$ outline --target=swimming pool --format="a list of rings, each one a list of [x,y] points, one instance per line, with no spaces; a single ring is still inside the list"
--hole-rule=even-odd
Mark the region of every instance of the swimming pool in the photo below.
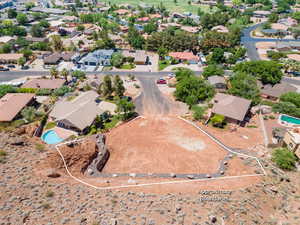
[[[42,135],[41,139],[48,144],[56,144],[62,142],[63,140],[64,139],[60,138],[54,130],[50,130],[46,132]]]
[[[293,117],[286,115],[281,115],[280,118],[280,120],[290,124],[300,125],[300,119],[298,118]]]

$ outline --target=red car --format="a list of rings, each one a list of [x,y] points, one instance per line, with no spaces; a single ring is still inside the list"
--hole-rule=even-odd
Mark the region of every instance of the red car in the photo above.
[[[164,79],[159,79],[159,81],[158,79],[156,83],[159,84],[167,84],[167,81]]]

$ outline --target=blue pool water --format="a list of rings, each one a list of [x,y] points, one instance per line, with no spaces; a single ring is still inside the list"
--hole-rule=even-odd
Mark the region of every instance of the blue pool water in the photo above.
[[[283,121],[284,121],[288,123],[299,125],[300,125],[300,119],[293,117],[292,117],[285,115],[281,115],[280,119]]]
[[[62,142],[63,140],[64,139],[60,138],[54,130],[50,130],[46,132],[42,135],[41,139],[48,144],[56,144]]]

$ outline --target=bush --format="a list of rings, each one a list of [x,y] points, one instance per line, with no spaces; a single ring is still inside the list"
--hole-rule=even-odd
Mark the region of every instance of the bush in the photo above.
[[[193,112],[193,118],[196,120],[200,120],[202,119],[205,112],[205,108],[203,107],[199,107],[201,106],[193,105],[195,106],[191,106],[193,107],[191,108]]]
[[[213,126],[216,127],[223,128],[225,126],[226,122],[225,123],[225,118],[224,116],[219,114],[215,114],[210,120]]]
[[[36,93],[36,95],[41,96],[47,96],[51,94],[52,93],[50,89],[46,89],[42,88],[43,89],[39,89]]]
[[[49,198],[54,196],[54,192],[52,191],[47,191],[46,193],[46,197],[48,197]]]
[[[18,88],[17,91],[19,93],[36,93],[37,91],[37,89],[33,88]]]
[[[5,163],[6,161],[7,152],[3,150],[0,150],[0,163]]]
[[[11,125],[16,128],[17,128],[25,124],[26,122],[22,119],[18,119],[20,120],[16,120],[11,123]]]
[[[63,86],[59,88],[54,91],[54,95],[57,96],[63,96],[67,93],[72,92],[72,88],[71,88],[67,86]]]
[[[50,122],[46,124],[48,125],[45,126],[45,130],[51,129],[55,127],[56,125],[56,123],[54,122]]]
[[[24,108],[21,112],[21,114],[26,121],[29,122],[33,122],[36,117],[36,110],[35,108],[30,106],[31,107],[28,107]]]
[[[294,153],[290,151],[286,148],[278,148],[274,150],[272,154],[272,161],[275,162],[278,167],[285,170],[291,170],[295,168],[295,164],[297,159]]]
[[[46,151],[45,150],[45,145],[44,145],[40,143],[36,143],[35,148],[37,150],[40,152]]]

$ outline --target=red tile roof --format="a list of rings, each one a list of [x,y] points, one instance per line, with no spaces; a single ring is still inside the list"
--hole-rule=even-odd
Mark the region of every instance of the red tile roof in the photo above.
[[[197,60],[200,58],[196,56],[191,52],[170,52],[169,55],[170,56],[176,59],[185,60]]]

